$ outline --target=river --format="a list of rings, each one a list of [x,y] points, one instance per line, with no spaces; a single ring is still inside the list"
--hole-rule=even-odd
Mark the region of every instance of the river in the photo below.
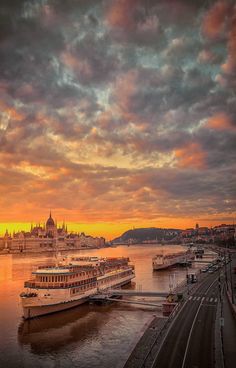
[[[52,254],[28,254],[0,255],[0,367],[49,368],[75,367],[86,368],[98,368],[122,367],[136,341],[152,318],[153,314],[159,315],[160,311],[154,307],[140,305],[116,303],[105,305],[95,305],[85,304],[74,309],[24,322],[23,321],[19,295],[23,288],[23,282],[31,277],[31,272],[41,265],[46,264],[54,258]],[[171,286],[181,282],[186,276],[186,271],[182,268],[174,268],[157,272],[152,272],[152,258],[158,251],[171,252],[183,249],[179,246],[142,245],[138,246],[121,246],[114,248],[108,248],[70,252],[69,255],[92,255],[117,257],[121,256],[128,257],[135,266],[136,276],[130,287],[143,290],[169,291]]]

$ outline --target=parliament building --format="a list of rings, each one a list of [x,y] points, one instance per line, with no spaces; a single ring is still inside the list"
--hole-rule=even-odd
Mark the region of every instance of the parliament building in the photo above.
[[[48,220],[42,225],[39,224],[35,226],[31,225],[31,229],[29,232],[21,231],[10,234],[6,231],[4,236],[0,238],[0,250],[4,250],[11,253],[20,252],[32,252],[53,251],[57,248],[59,250],[72,250],[88,248],[99,248],[105,246],[105,239],[102,237],[94,237],[86,235],[83,233],[68,232],[67,225],[63,222],[62,226],[58,227],[56,222],[54,221],[50,212]]]

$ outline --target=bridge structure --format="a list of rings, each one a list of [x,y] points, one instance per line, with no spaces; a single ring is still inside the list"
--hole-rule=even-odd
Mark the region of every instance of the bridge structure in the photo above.
[[[209,264],[212,262],[210,260],[198,259],[191,261],[191,263],[198,263]]]
[[[136,304],[150,306],[158,308],[162,308],[163,307],[163,303],[166,299],[170,293],[168,292],[145,291],[134,290],[118,289],[107,289],[105,290],[97,293],[97,294],[90,296],[89,300],[91,301],[98,302],[104,302],[109,301],[130,304]],[[129,297],[133,297],[131,296],[146,298],[144,297],[151,298],[155,297],[159,298],[163,298],[164,299],[159,302],[161,303],[155,303],[144,300],[134,300],[136,299],[131,300],[125,299],[123,298],[124,296]],[[122,297],[122,299],[119,299],[119,297]]]
[[[132,296],[151,297],[166,297],[171,293],[164,291],[166,292],[150,291],[131,290],[127,289],[106,289],[105,292],[105,294],[117,296]],[[103,294],[104,292],[100,293]],[[98,295],[100,294],[99,292]]]

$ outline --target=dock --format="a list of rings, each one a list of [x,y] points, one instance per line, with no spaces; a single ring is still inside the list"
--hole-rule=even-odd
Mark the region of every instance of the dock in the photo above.
[[[151,297],[164,298],[166,299],[169,294],[170,293],[164,292],[145,291],[118,289],[108,289],[106,290],[98,293],[89,297],[90,302],[114,302],[130,304],[135,304],[155,307],[158,308],[162,308],[163,306],[163,301],[162,299],[160,303],[155,303],[144,300],[133,300],[125,299],[122,297],[127,296]],[[121,297],[123,298],[121,299],[115,297]]]
[[[169,294],[169,292],[146,291],[133,290],[123,289],[106,289],[106,290],[102,292],[95,295],[107,294],[106,295],[125,296],[132,296],[151,297],[167,297]]]

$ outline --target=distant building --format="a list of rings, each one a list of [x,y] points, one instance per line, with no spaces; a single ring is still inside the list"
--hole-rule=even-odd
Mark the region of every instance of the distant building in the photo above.
[[[223,224],[216,226],[212,228],[204,227],[200,227],[197,223],[194,230],[193,228],[192,228],[184,230],[181,232],[181,239],[182,243],[188,243],[189,241],[199,243],[212,243],[217,242],[221,240],[227,241],[230,239],[235,239],[236,237],[236,226],[234,225],[229,225]]]
[[[67,231],[67,227],[63,221],[62,227],[57,227],[57,223],[54,221],[50,212],[49,218],[47,219],[46,224],[33,226],[31,224],[31,229],[29,232],[21,231],[15,233],[11,236],[6,230],[4,237],[0,238],[0,250],[6,250],[10,252],[31,252],[52,251],[57,247],[58,250],[70,250],[86,248],[99,248],[105,246],[105,239],[102,237],[94,237],[86,235],[83,233],[70,233]]]
[[[191,228],[189,228],[187,229],[182,231],[181,234],[182,237],[187,238],[194,236],[196,232],[195,233],[195,229]]]

